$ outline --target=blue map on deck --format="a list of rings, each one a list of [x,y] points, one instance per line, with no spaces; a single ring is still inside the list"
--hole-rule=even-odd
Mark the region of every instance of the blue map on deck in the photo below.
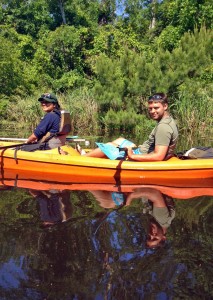
[[[119,159],[124,159],[125,155],[125,151],[120,151],[118,147],[115,146],[110,144],[100,143],[96,142],[96,144],[105,155],[112,160]]]

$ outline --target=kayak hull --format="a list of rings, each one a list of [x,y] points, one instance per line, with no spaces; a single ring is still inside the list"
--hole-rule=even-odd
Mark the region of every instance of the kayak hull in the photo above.
[[[16,173],[26,172],[35,179],[37,175],[40,178],[59,181],[63,183],[100,183],[121,185],[119,184],[130,184],[134,185],[139,184],[146,184],[173,186],[199,187],[213,187],[213,159],[205,159],[181,160],[177,158],[172,158],[167,161],[159,162],[138,162],[85,157],[75,153],[71,147],[65,146],[63,148],[69,155],[60,155],[57,149],[45,151],[28,152],[12,149],[1,150],[0,155],[0,160],[2,177],[3,179],[7,170],[12,170]]]

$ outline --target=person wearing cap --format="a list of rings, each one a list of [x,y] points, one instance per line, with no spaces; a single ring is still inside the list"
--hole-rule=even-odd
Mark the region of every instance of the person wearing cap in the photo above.
[[[174,120],[171,116],[168,111],[168,99],[166,94],[162,93],[157,93],[148,98],[148,111],[151,118],[157,122],[157,124],[149,136],[148,140],[141,145],[134,149],[136,146],[133,142],[129,141],[122,137],[108,143],[109,145],[121,148],[125,148],[127,153],[127,157],[129,160],[146,162],[159,161],[165,160],[173,156],[177,141],[178,137],[178,130],[176,124]],[[86,153],[85,156],[96,157],[107,157],[104,153],[100,148],[96,148],[90,152]],[[82,149],[78,149],[80,153]]]
[[[58,136],[56,135],[59,131],[61,116],[61,112],[59,103],[57,98],[55,94],[51,93],[45,93],[40,96],[38,100],[40,103],[43,111],[46,113],[31,135],[28,138],[26,144],[33,144],[39,142],[40,144],[39,149],[46,150],[59,147],[65,144],[66,136],[64,135]],[[26,147],[31,145],[27,145],[22,148],[22,150],[27,151],[34,151],[34,149],[31,150],[31,147]],[[41,145],[43,141],[43,149]]]

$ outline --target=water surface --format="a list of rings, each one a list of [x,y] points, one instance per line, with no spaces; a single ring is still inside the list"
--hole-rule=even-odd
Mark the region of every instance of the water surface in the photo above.
[[[89,190],[69,190],[40,190],[0,185],[0,232],[1,244],[0,267],[0,299],[142,299],[213,299],[212,277],[213,273],[212,253],[213,249],[212,221],[213,215],[213,194],[212,189],[194,189],[153,187],[148,190],[144,186],[136,190],[128,191],[121,187],[116,189],[109,186],[104,190],[99,190],[94,186]],[[156,199],[164,199],[166,206],[171,218],[165,218],[168,222],[166,232],[166,239],[159,247],[147,246],[150,230],[159,230],[153,219],[152,214]]]

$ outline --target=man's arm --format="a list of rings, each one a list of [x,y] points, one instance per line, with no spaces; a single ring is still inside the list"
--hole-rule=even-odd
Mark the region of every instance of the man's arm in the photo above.
[[[140,198],[145,197],[150,200],[153,204],[154,207],[166,207],[166,206],[163,195],[159,190],[153,188],[141,187],[143,188],[138,188],[134,190],[135,191],[131,193],[127,196],[126,205],[126,206],[130,205],[133,199],[137,199]]]
[[[127,152],[128,154],[128,158],[130,158],[132,160],[144,162],[148,162],[161,161],[165,159],[168,150],[168,146],[156,145],[154,151],[148,154],[134,154],[132,148],[128,148]]]

